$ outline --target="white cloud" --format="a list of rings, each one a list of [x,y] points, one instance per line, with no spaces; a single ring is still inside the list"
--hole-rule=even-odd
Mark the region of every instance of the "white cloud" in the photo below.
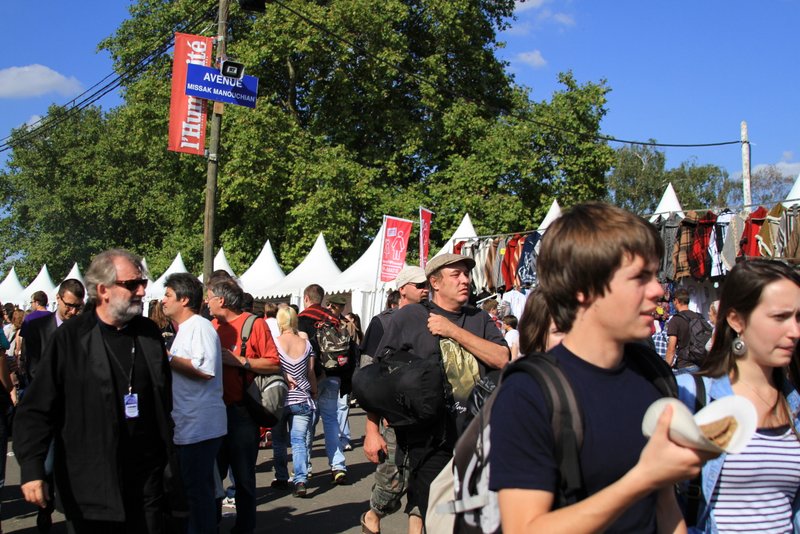
[[[520,13],[531,10],[536,9],[542,6],[547,0],[516,0],[515,5],[515,12]]]
[[[539,49],[531,51],[517,54],[516,59],[520,62],[537,69],[545,67],[547,64],[547,62]]]
[[[32,115],[25,123],[26,126],[31,127],[37,124],[42,118],[42,116],[38,115]]]
[[[72,96],[81,92],[83,85],[74,77],[67,77],[43,65],[34,64],[21,67],[12,67],[0,70],[0,98],[20,98],[35,97],[54,92],[66,97]]]
[[[575,26],[575,21],[572,16],[565,13],[555,13],[552,17],[554,21],[565,26]]]
[[[760,164],[756,165],[751,168],[751,174],[761,171],[773,165],[779,173],[784,176],[796,176],[800,174],[800,162],[792,162],[783,161],[771,164]],[[741,177],[742,174],[740,170],[735,176]]]
[[[782,161],[786,162],[790,162],[793,158],[794,160],[794,155],[792,151],[784,151],[782,155]]]

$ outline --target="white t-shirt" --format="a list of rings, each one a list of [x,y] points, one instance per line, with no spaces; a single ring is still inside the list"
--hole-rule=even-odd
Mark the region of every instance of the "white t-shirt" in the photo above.
[[[277,339],[280,335],[279,327],[278,326],[277,319],[273,317],[264,318],[273,338],[273,339]]]
[[[519,331],[515,329],[511,329],[504,333],[504,338],[509,347],[515,346],[519,347]]]
[[[209,380],[194,379],[173,371],[173,405],[172,416],[175,423],[174,444],[185,445],[219,437],[227,433],[226,409],[223,402],[222,361],[220,340],[210,321],[199,315],[194,315],[179,325],[170,352],[176,356],[191,359],[193,366],[204,373],[214,377]]]
[[[522,318],[523,311],[526,302],[527,296],[519,291],[513,289],[503,294],[502,300],[509,303],[511,309],[511,313],[516,317],[519,322]]]

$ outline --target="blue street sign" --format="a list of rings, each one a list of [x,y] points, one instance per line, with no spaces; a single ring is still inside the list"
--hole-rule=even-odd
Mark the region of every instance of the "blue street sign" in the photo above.
[[[258,86],[258,78],[246,75],[241,79],[237,79],[224,76],[217,69],[189,63],[187,73],[186,94],[192,96],[215,101],[223,102],[255,108]]]

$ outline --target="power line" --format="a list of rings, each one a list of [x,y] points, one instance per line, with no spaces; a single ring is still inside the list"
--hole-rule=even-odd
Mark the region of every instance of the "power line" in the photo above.
[[[293,14],[311,26],[317,29],[352,48],[357,50],[373,60],[391,68],[396,69],[406,75],[438,91],[448,94],[452,97],[457,98],[461,96],[419,75],[391,62],[373,54],[360,45],[338,34],[324,25],[315,21],[305,14],[291,7],[280,0],[270,0],[274,3]],[[520,120],[545,128],[575,135],[586,138],[624,144],[660,147],[685,148],[702,147],[711,147],[740,144],[740,140],[706,143],[684,143],[686,144],[649,142],[629,140],[601,134],[593,134],[572,130],[526,117],[510,115]]]
[[[210,8],[178,30],[173,30],[156,49],[145,56],[109,82],[79,101],[81,97],[102,84],[111,77],[114,73],[108,75],[85,91],[71,100],[72,104],[62,116],[50,120],[45,116],[32,125],[30,129],[18,135],[12,141],[13,133],[0,140],[0,153],[10,150],[14,145],[24,142],[29,139],[46,133],[67,120],[76,113],[86,108],[99,100],[107,94],[121,86],[126,81],[142,72],[154,61],[173,46],[175,31],[191,32],[198,28],[207,17],[212,13],[214,8]]]

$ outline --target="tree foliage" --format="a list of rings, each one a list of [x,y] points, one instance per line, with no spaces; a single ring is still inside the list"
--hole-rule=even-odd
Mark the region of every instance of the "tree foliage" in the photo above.
[[[285,268],[292,268],[306,254],[319,232],[323,232],[334,259],[345,268],[365,250],[386,214],[415,219],[419,205],[434,210],[433,243],[450,236],[465,212],[471,215],[479,234],[535,228],[554,198],[563,206],[606,195],[605,175],[615,159],[613,150],[597,138],[606,103],[606,82],[580,84],[570,72],[560,75],[561,88],[549,101],[532,102],[527,91],[515,85],[503,62],[496,57],[497,34],[513,16],[514,0],[383,0],[379,9],[369,0],[296,0],[285,7],[268,2],[266,14],[247,14],[231,3],[227,55],[246,64],[248,73],[260,79],[257,109],[226,106],[222,124],[215,245],[223,247],[237,273],[251,263],[268,238]],[[55,274],[109,246],[126,246],[146,256],[153,271],[159,274],[180,250],[189,269],[198,272],[201,266],[205,159],[166,151],[171,59],[162,54],[143,71],[125,80],[123,105],[105,114],[92,108],[47,135],[17,146],[6,170],[0,177],[7,215],[1,224],[13,230],[14,240],[5,244],[7,262],[22,262],[26,275],[46,260]],[[131,5],[131,16],[100,46],[111,53],[117,72],[127,73],[170,32],[207,13],[197,31],[216,28],[211,0],[138,0]]]

